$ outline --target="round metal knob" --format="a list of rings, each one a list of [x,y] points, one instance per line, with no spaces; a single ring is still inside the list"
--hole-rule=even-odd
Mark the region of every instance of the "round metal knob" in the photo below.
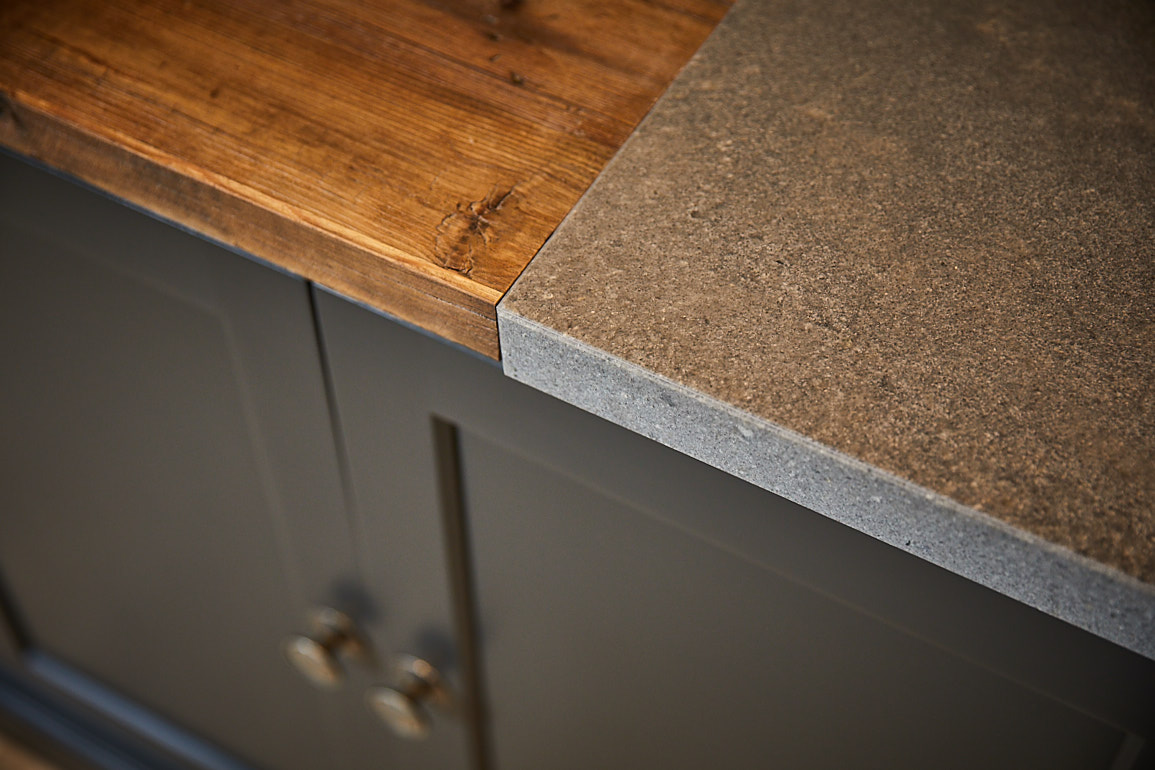
[[[448,712],[452,705],[452,699],[440,675],[434,667],[426,661],[412,656],[401,656],[397,662],[397,686],[374,686],[366,692],[366,702],[370,709],[399,736],[408,739],[419,740],[427,738],[431,729],[431,720],[424,706],[428,704]]]
[[[292,666],[314,685],[328,689],[336,688],[344,681],[345,672],[340,659],[344,657],[364,658],[366,648],[355,628],[353,621],[345,614],[330,608],[319,608],[311,613],[309,619],[313,632],[312,636],[294,635],[285,640],[283,647],[284,654]]]
[[[396,689],[383,686],[377,686],[370,689],[367,694],[367,703],[372,711],[380,718],[400,737],[415,740],[425,739],[431,731],[430,719],[418,701],[412,697]]]

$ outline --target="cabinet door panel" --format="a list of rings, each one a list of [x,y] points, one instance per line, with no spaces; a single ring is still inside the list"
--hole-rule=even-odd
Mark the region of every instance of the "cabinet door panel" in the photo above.
[[[0,568],[30,656],[52,656],[186,730],[257,764],[286,769],[324,767],[332,757],[323,700],[291,672],[278,651],[285,634],[302,629],[307,606],[332,599],[336,587],[351,579],[350,544],[306,285],[9,158],[0,158],[0,239],[9,291],[0,308],[0,393]]]
[[[697,768],[713,764],[729,768],[802,767],[1082,768],[1108,766],[1123,734],[787,579],[756,562],[667,523],[652,512],[470,434],[461,435],[465,503],[472,525],[487,672],[490,679],[496,750],[502,767]]]
[[[359,546],[358,558],[371,609],[365,616],[365,627],[380,654],[384,669],[402,653],[427,659],[441,672],[455,694],[456,706],[450,715],[427,709],[433,728],[426,740],[416,743],[399,738],[363,709],[350,715],[350,732],[358,749],[349,768],[369,770],[382,766],[450,770],[484,762],[472,706],[473,693],[460,618],[462,597],[455,599],[451,577],[460,554],[452,553],[444,520],[445,469],[434,411],[431,407],[426,345],[440,346],[330,294],[318,292],[316,300],[349,479]]]

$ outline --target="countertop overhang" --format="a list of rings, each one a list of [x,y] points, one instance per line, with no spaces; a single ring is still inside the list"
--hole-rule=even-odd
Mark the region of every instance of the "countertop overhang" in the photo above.
[[[728,0],[678,0],[657,4],[639,0],[563,0],[547,3],[518,0],[390,0],[386,2],[219,0],[14,0],[0,5],[0,144],[80,179],[135,205],[491,357],[499,357],[495,304],[723,14]]]
[[[504,367],[514,377],[1146,656],[1155,651],[1155,5],[1051,2],[740,0],[499,305]]]

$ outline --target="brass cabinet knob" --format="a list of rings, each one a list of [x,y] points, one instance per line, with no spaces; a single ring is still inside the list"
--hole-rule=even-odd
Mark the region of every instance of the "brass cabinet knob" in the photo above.
[[[397,686],[374,686],[366,692],[366,702],[370,709],[400,737],[416,740],[426,739],[431,729],[431,721],[425,706],[430,705],[447,712],[452,706],[452,699],[438,671],[427,661],[411,656],[400,656],[397,661]]]
[[[283,651],[290,664],[309,681],[319,687],[330,689],[337,687],[344,681],[345,674],[341,658],[362,659],[366,656],[367,648],[350,617],[337,610],[323,606],[311,612],[309,618],[313,633],[309,636],[295,634],[286,639],[283,645]]]

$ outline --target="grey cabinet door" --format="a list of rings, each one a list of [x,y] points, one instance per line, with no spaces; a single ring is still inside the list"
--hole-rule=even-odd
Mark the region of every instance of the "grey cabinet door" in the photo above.
[[[343,716],[349,706],[305,684],[283,661],[279,645],[288,634],[305,630],[305,611],[316,604],[355,605],[360,599],[307,285],[170,227],[9,157],[0,156],[0,240],[6,292],[0,307],[0,576],[18,632],[7,648],[9,666],[140,732],[197,766],[224,767],[237,761],[283,770],[344,766]]]
[[[679,506],[700,506],[723,520],[735,518],[727,507],[755,503],[720,487],[701,495],[683,485],[696,475],[674,465],[657,473],[683,500],[646,495],[645,484],[604,485],[585,475],[582,464],[553,467],[543,458],[471,433],[462,434],[465,503],[474,533],[483,636],[501,767],[699,768],[713,764],[728,768],[805,767],[828,768],[1107,768],[1124,741],[1125,733],[1054,699],[1022,686],[820,589],[805,584],[746,542],[717,528],[688,526]],[[821,540],[794,545],[818,561],[825,559]],[[769,500],[757,506],[771,528],[780,514]]]
[[[476,670],[471,653],[470,611],[460,524],[453,502],[455,476],[452,449],[430,400],[439,390],[426,356],[431,351],[466,360],[466,356],[330,294],[317,291],[316,306],[330,376],[335,416],[348,469],[348,482],[358,537],[358,554],[368,594],[375,598],[377,611],[366,619],[366,629],[375,641],[384,667],[406,655],[417,656],[435,666],[452,691],[453,707],[447,711],[422,707],[433,726],[428,738],[418,744],[397,739],[364,711],[354,717],[361,755],[388,758],[386,764],[363,767],[430,768],[485,767],[487,761],[477,706]]]
[[[408,405],[391,425],[410,448],[377,462],[376,473],[440,490],[448,518],[463,522],[476,615],[462,621],[476,630],[474,691],[485,728],[480,747],[487,762],[503,770],[547,768],[926,768],[1115,768],[1149,766],[1155,727],[1155,664],[666,449],[509,381],[498,369],[332,297],[321,296],[318,308],[344,416],[382,432],[381,403]]]

